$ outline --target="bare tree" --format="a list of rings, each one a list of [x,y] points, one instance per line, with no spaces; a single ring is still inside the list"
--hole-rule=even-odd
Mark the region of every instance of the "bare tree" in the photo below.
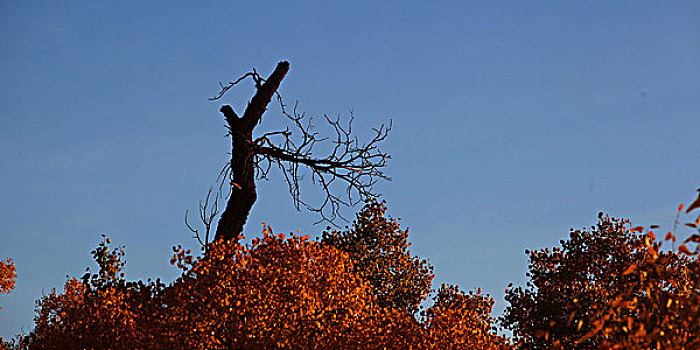
[[[230,105],[224,105],[220,109],[225,118],[232,141],[231,160],[219,175],[231,185],[227,204],[220,218],[216,231],[215,239],[231,240],[239,238],[251,209],[257,198],[255,179],[266,179],[273,165],[280,169],[287,183],[296,209],[304,208],[319,213],[322,221],[332,222],[340,216],[339,210],[342,205],[353,205],[368,198],[378,196],[372,190],[373,185],[380,179],[390,180],[382,171],[390,156],[378,149],[378,144],[387,138],[392,124],[373,129],[373,137],[362,144],[352,132],[353,114],[346,123],[340,117],[332,118],[324,115],[324,119],[330,128],[332,136],[322,137],[316,132],[311,118],[297,111],[297,102],[290,111],[277,91],[289,68],[289,62],[279,62],[270,76],[265,80],[254,70],[225,85],[221,84],[221,92],[209,100],[220,100],[232,87],[249,77],[255,84],[256,92],[248,104],[243,115],[239,117]],[[291,125],[282,130],[267,132],[253,139],[253,131],[258,126],[267,107],[275,96],[278,100],[282,114]],[[318,204],[312,204],[302,199],[300,185],[305,177],[322,189],[322,198]],[[213,213],[219,213],[216,203],[206,211],[211,193],[210,189],[204,204],[200,203],[200,216],[205,224],[206,235]],[[321,157],[314,155],[314,149],[325,148],[327,154]],[[336,193],[338,184],[342,184],[342,194]],[[201,237],[197,231],[193,230],[196,237]]]

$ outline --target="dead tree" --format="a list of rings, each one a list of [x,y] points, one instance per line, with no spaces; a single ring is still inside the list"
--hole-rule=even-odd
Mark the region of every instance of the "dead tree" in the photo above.
[[[231,161],[225,166],[220,175],[230,186],[227,204],[218,222],[215,239],[238,240],[251,209],[257,199],[256,179],[266,179],[273,164],[279,168],[287,182],[295,206],[298,210],[302,207],[321,214],[321,221],[331,222],[339,216],[339,208],[343,205],[353,205],[368,198],[378,196],[371,189],[378,179],[390,179],[382,172],[390,156],[378,149],[378,144],[386,139],[392,124],[377,127],[369,141],[362,144],[352,132],[352,112],[347,123],[342,123],[340,117],[333,119],[323,115],[334,135],[322,138],[314,129],[311,118],[297,111],[298,102],[290,112],[277,91],[289,68],[289,62],[280,62],[268,78],[264,79],[254,70],[225,85],[221,84],[221,92],[209,100],[217,100],[223,97],[228,90],[247,78],[255,83],[256,92],[248,104],[242,116],[238,116],[231,105],[223,105],[219,110],[224,115],[232,142]],[[253,139],[253,132],[260,123],[263,114],[274,97],[278,100],[282,114],[292,126],[284,129],[265,133]],[[305,176],[322,189],[323,197],[319,204],[312,204],[301,198],[300,184]],[[327,152],[322,158],[313,154],[314,147],[324,144]],[[336,185],[342,183],[345,194],[336,194]],[[211,218],[211,214],[204,215],[199,216]]]

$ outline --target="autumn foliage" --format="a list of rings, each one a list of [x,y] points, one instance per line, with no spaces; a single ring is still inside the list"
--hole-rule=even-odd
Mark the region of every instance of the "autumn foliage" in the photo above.
[[[611,218],[601,214],[597,225],[587,230],[572,230],[568,240],[561,240],[561,247],[547,248],[530,252],[529,281],[526,286],[507,289],[505,298],[510,304],[501,319],[502,324],[512,332],[521,349],[700,349],[700,264],[697,258],[697,249],[692,253],[686,244],[700,241],[699,234],[693,234],[676,249],[674,243],[670,250],[662,250],[662,242],[651,229],[645,232],[643,227],[633,227],[628,220]],[[670,231],[663,239],[669,243],[676,242],[676,235]],[[698,220],[687,225],[697,230]]]
[[[53,291],[39,300],[33,332],[10,343],[0,343],[0,349],[695,349],[700,348],[700,267],[698,252],[700,216],[685,225],[694,230],[685,240],[676,236],[675,230],[657,238],[654,227],[633,226],[629,220],[600,215],[596,226],[572,231],[560,246],[529,251],[529,282],[524,286],[507,288],[505,298],[509,305],[499,320],[502,327],[511,331],[512,339],[497,335],[496,322],[491,315],[494,300],[477,289],[467,292],[447,283],[432,290],[433,266],[409,251],[408,231],[387,215],[384,202],[368,201],[353,223],[343,231],[327,230],[318,241],[300,235],[276,233],[264,223],[262,234],[244,245],[236,241],[210,243],[202,257],[177,246],[170,263],[181,270],[181,276],[173,282],[125,280],[123,247],[114,247],[106,236],[91,253],[99,269],[67,281],[62,292]],[[14,287],[15,267],[11,259],[0,261],[0,292],[7,293]],[[679,225],[683,206],[679,207],[675,225]]]
[[[107,238],[92,252],[100,271],[68,280],[61,294],[55,291],[40,299],[35,329],[16,346],[29,349],[499,349],[508,345],[505,339],[497,336],[491,316],[492,299],[478,291],[467,293],[454,286],[443,285],[433,297],[434,304],[418,314],[418,303],[428,297],[433,276],[427,262],[411,255],[407,248],[407,235],[396,222],[385,217],[383,204],[370,202],[360,214],[348,234],[333,233],[336,244],[315,241],[306,236],[275,234],[269,226],[264,226],[262,235],[245,246],[234,241],[212,243],[204,256],[197,257],[180,247],[175,247],[171,263],[182,270],[182,276],[168,285],[155,281],[127,282],[122,272],[124,251],[120,246],[112,249]],[[394,248],[388,243],[368,247],[367,254],[381,260],[377,251],[391,252],[388,256],[399,260],[384,271],[355,264],[362,259],[355,249],[344,250],[339,247],[358,247],[357,242],[368,242],[368,234],[380,241],[398,243]],[[378,277],[393,282],[380,285],[375,283]]]
[[[370,200],[357,216],[351,227],[344,231],[330,230],[323,233],[322,242],[333,246],[348,253],[353,263],[353,270],[370,283],[372,292],[379,306],[405,310],[410,313],[415,313],[420,305],[427,297],[430,292],[431,282],[434,277],[433,268],[427,261],[412,255],[409,249],[410,245],[408,241],[408,229],[402,230],[397,220],[386,216],[386,203]]]
[[[16,268],[12,259],[6,258],[4,260],[0,260],[0,294],[9,294],[13,290],[15,286],[16,272]]]
[[[16,267],[12,259],[6,258],[4,260],[0,260],[0,294],[8,294],[14,289],[15,285],[15,281],[17,276],[16,271]],[[3,339],[0,335],[0,349],[3,349]],[[0,310],[2,310],[1,306]]]
[[[235,348],[246,349],[267,349],[271,348],[296,349],[360,348],[365,344],[370,348],[374,345],[383,345],[395,337],[395,333],[400,330],[399,323],[408,321],[401,318],[386,320],[390,315],[374,307],[368,284],[352,271],[352,265],[346,253],[311,241],[306,237],[275,235],[270,228],[266,227],[261,238],[254,239],[250,248],[218,242],[211,247],[209,259],[191,260],[189,255],[178,255],[176,261],[184,268],[184,275],[166,292],[174,307],[169,323],[181,331],[173,335],[183,343],[189,343],[195,349]]]

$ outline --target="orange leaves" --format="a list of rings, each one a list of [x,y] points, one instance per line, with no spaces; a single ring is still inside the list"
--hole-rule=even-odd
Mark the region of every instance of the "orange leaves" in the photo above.
[[[695,209],[700,208],[700,193],[698,195],[698,196],[692,204],[687,208],[686,213],[687,214],[691,212],[691,211]],[[700,192],[700,189],[699,191],[697,192]],[[682,206],[681,209],[682,211]]]
[[[346,252],[349,256],[353,263],[353,270],[370,283],[373,293],[380,307],[390,307],[402,309],[410,313],[415,313],[420,303],[427,298],[433,277],[431,264],[412,255],[408,248],[408,230],[402,230],[397,220],[386,215],[387,208],[384,203],[370,200],[357,215],[352,227],[345,231],[327,231],[323,233],[322,243],[328,244]]]
[[[649,231],[648,230],[647,235],[652,241],[655,241],[656,239],[656,237],[654,233],[652,232],[654,231]]]
[[[681,244],[678,249],[679,252],[688,255],[694,255],[690,251],[685,244]]]
[[[306,238],[276,234],[266,225],[262,239],[254,239],[251,248],[235,247],[218,242],[211,245],[208,253],[212,256],[225,255],[233,249],[233,259],[206,259],[187,273],[187,278],[173,285],[171,293],[176,299],[173,317],[186,325],[191,324],[212,334],[212,338],[192,338],[187,336],[184,341],[191,342],[202,348],[216,347],[217,339],[227,339],[227,343],[245,348],[264,348],[272,346],[282,346],[290,348],[304,348],[313,342],[323,348],[342,348],[349,344],[372,338],[373,311],[372,300],[365,283],[348,269],[353,265],[346,262],[347,255],[329,246],[313,244]],[[220,261],[215,266],[211,261]]]
[[[176,265],[179,269],[183,269],[183,270],[191,268],[194,263],[194,258],[191,254],[191,250],[187,249],[187,250],[183,249],[181,245],[173,247],[174,254],[170,261],[170,265]]]
[[[0,294],[9,294],[15,287],[15,281],[17,276],[16,271],[16,267],[12,259],[6,258],[4,260],[0,260]],[[2,346],[2,340],[0,336],[0,346]],[[0,310],[2,310],[1,306]]]
[[[647,248],[648,253],[654,258],[656,258],[660,255],[659,254],[656,247],[653,245],[649,245]]]
[[[434,299],[434,304],[426,310],[426,318],[424,322],[427,329],[420,348],[433,349],[459,349],[463,348],[474,349],[497,349],[508,343],[503,339],[498,337],[491,327],[492,321],[490,314],[493,301],[490,297],[481,295],[478,289],[469,293],[463,292],[456,286],[442,284]]]
[[[6,258],[4,260],[0,260],[0,294],[9,294],[11,290],[13,290],[15,286],[15,280],[17,276],[16,271],[16,267],[12,259]]]
[[[632,264],[621,274],[626,275],[633,273],[637,268],[637,266],[636,264]]]
[[[148,301],[136,291],[130,292],[115,285],[92,291],[74,278],[66,282],[63,293],[59,294],[55,292],[43,297],[39,304],[41,308],[38,312],[35,329],[31,335],[31,348],[59,349],[70,348],[112,348],[121,349],[141,347],[149,347],[153,345],[149,340],[152,336],[149,332],[155,324],[138,322],[148,313],[144,306]]]
[[[510,343],[496,334],[491,313],[494,300],[477,288],[467,293],[455,286],[443,285],[434,296],[432,305],[418,314],[419,307],[428,297],[434,276],[432,265],[409,252],[408,230],[402,230],[397,220],[387,216],[385,204],[369,201],[346,232],[324,232],[320,243],[306,235],[274,233],[270,226],[263,224],[262,234],[245,247],[237,242],[216,242],[208,246],[205,257],[194,257],[190,251],[176,245],[170,263],[181,269],[182,275],[168,286],[160,282],[125,281],[123,251],[119,246],[112,250],[106,237],[91,254],[101,269],[95,274],[88,272],[82,280],[68,280],[62,293],[53,292],[40,299],[35,330],[29,336],[33,348],[52,349],[76,348],[221,349],[231,348],[366,349],[507,349]],[[700,324],[700,263],[696,257],[700,234],[692,234],[676,249],[664,249],[651,230],[645,234],[642,226],[632,227],[629,220],[600,216],[597,225],[588,230],[572,230],[561,246],[526,252],[529,259],[528,284],[524,287],[507,286],[505,299],[509,304],[500,323],[511,331],[520,348],[572,349],[577,348],[672,348],[678,344],[691,348],[700,347],[697,335],[692,333]],[[0,291],[10,290],[16,274],[11,260],[0,261]],[[663,240],[676,242],[676,236],[671,230]],[[678,207],[677,226],[683,206]],[[690,227],[697,230],[698,219]]]
[[[319,244],[304,236],[276,234],[266,225],[262,236],[247,247],[235,242],[215,242],[208,247],[205,257],[194,257],[180,246],[173,247],[172,263],[182,269],[182,275],[168,287],[160,282],[128,282],[121,278],[119,258],[123,252],[119,249],[109,250],[106,242],[92,253],[110,273],[88,274],[85,284],[73,279],[68,281],[62,293],[53,292],[40,300],[36,329],[30,334],[32,348],[53,349],[75,348],[154,349],[296,348],[301,349],[388,349],[445,348],[502,349],[506,341],[496,335],[490,315],[494,300],[481,294],[481,289],[466,294],[456,287],[442,288],[428,317],[418,319],[401,307],[378,304],[373,285],[359,274],[351,254],[328,244]],[[391,229],[375,236],[387,240],[384,252],[393,250],[405,254],[405,233],[392,224],[381,229]],[[411,255],[390,255],[408,257],[400,267],[413,274],[423,273],[424,262]],[[399,293],[408,293],[411,279],[395,285]],[[425,274],[429,286],[433,273]],[[366,271],[379,271],[368,265]]]
[[[700,234],[693,234],[685,240],[684,239],[684,243],[692,242],[700,244]]]
[[[700,286],[697,278],[700,274],[700,264],[694,252],[684,244],[676,250],[663,250],[652,230],[641,236],[634,235],[645,230],[640,226],[628,228],[629,221],[601,216],[601,221],[591,230],[572,230],[569,239],[561,242],[562,248],[542,249],[531,253],[528,276],[531,280],[526,288],[508,288],[505,299],[510,303],[502,319],[502,324],[513,331],[514,338],[525,348],[571,349],[576,348],[607,348],[612,349],[635,348],[698,348],[700,341],[691,330],[700,326]],[[700,236],[690,235],[684,243],[700,241]],[[675,235],[669,231],[664,240],[676,240]],[[554,326],[549,320],[558,320]]]

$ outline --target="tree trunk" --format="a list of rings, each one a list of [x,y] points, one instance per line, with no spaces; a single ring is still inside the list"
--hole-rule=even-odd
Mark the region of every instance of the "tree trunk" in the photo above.
[[[255,180],[254,153],[251,146],[253,141],[252,136],[253,130],[260,120],[273,96],[289,69],[289,63],[284,61],[279,63],[273,72],[262,85],[258,87],[256,93],[249,103],[242,117],[238,117],[230,106],[222,106],[221,111],[225,117],[231,131],[232,143],[232,157],[231,161],[232,181],[232,193],[218,223],[215,240],[223,239],[224,240],[239,239],[251,209],[257,198]]]

